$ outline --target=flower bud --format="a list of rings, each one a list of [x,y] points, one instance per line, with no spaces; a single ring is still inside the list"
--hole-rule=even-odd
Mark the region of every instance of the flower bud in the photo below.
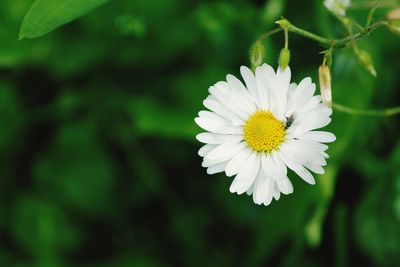
[[[325,64],[329,66],[329,68],[332,64],[332,49],[329,49],[322,52],[324,54],[324,58],[323,65],[325,65]]]
[[[387,21],[388,20],[400,20],[400,7],[393,9],[386,14]]]
[[[254,69],[259,66],[264,62],[265,53],[265,49],[263,43],[262,45],[261,41],[256,41],[252,46],[250,49],[250,61],[252,69]]]
[[[376,73],[375,67],[374,67],[372,59],[368,53],[364,50],[358,50],[357,53],[358,59],[361,64],[372,76],[376,77],[377,74]]]
[[[292,24],[286,19],[281,19],[275,22],[275,23],[279,25],[282,29],[286,30],[290,29],[288,28],[292,26]]]
[[[279,65],[282,71],[283,70],[288,66],[288,65],[290,61],[290,50],[286,48],[282,48],[280,52],[279,61]]]
[[[345,17],[346,11],[350,5],[351,0],[325,0],[324,3],[325,7],[331,12],[339,16]]]
[[[397,11],[396,9],[388,13],[387,16],[388,20],[387,25],[388,29],[394,33],[400,35],[400,18],[397,16],[400,16],[400,14],[399,14],[392,13],[393,11]],[[399,9],[398,8],[399,12],[400,13],[400,7]],[[393,19],[388,19],[391,18]]]
[[[386,17],[388,21],[387,27],[390,28],[388,29],[394,33],[399,34],[400,34],[400,8],[397,8],[393,9],[386,14]]]
[[[400,21],[389,21],[388,26],[389,30],[392,31],[392,32],[400,35]]]
[[[325,65],[321,65],[319,68],[319,76],[320,90],[323,104],[331,108],[332,106],[332,102],[331,83],[331,75],[330,71],[329,66]]]

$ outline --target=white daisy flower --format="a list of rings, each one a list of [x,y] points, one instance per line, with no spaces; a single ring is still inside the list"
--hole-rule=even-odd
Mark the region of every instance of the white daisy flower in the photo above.
[[[309,184],[315,184],[314,178],[310,171],[319,174],[323,174],[328,156],[325,152],[328,146],[322,143],[333,142],[336,138],[332,133],[315,130],[329,124],[332,110],[321,103],[321,95],[314,95],[316,87],[309,77],[303,79],[297,86],[294,82],[290,84],[291,72],[288,66],[283,72],[279,67],[276,73],[271,66],[265,64],[256,68],[255,74],[246,67],[242,66],[240,70],[246,85],[232,75],[227,75],[226,81],[220,81],[209,88],[210,95],[202,102],[209,111],[200,111],[195,122],[207,132],[198,134],[196,138],[205,145],[199,150],[199,155],[203,157],[202,166],[207,168],[207,173],[212,174],[220,172],[225,172],[227,176],[235,176],[230,188],[230,192],[240,194],[246,193],[253,196],[254,203],[269,205],[273,198],[278,201],[281,193],[286,195],[293,192],[293,186],[287,175],[289,168]]]
[[[325,7],[330,11],[335,14],[341,16],[345,16],[346,11],[350,5],[351,1],[349,0],[325,0],[324,3]]]

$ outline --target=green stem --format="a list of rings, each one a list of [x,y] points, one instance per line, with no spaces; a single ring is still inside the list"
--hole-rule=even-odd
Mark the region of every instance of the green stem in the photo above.
[[[305,37],[316,41],[321,43],[322,44],[329,46],[329,45],[332,41],[333,40],[323,37],[322,37],[313,33],[299,28],[291,24],[290,23],[287,29],[288,29],[288,31],[301,35]]]
[[[337,48],[346,46],[349,42],[355,41],[368,35],[374,30],[378,28],[387,24],[387,21],[379,21],[373,24],[368,27],[364,28],[364,30],[341,39],[331,39],[320,36],[316,34],[299,28],[295,26],[288,21],[284,19],[278,22],[282,28],[286,29],[291,32],[301,35],[305,37],[316,41],[323,45],[328,47]]]
[[[267,38],[268,37],[283,30],[282,28],[277,28],[273,30],[272,30],[261,35],[259,37],[257,40],[257,41],[261,41],[260,42]]]
[[[367,27],[371,25],[374,17],[375,12],[380,2],[380,0],[376,0],[374,6],[371,8],[367,17],[366,27],[367,25]]]
[[[284,38],[285,36],[285,47],[284,45],[285,49],[288,49],[288,37],[289,39],[288,35],[288,31],[286,30],[283,32],[285,33]]]
[[[333,103],[333,108],[338,111],[348,114],[352,115],[369,116],[391,116],[395,115],[400,114],[400,106],[398,107],[394,107],[386,109],[376,110],[378,109],[367,109],[365,110],[355,109],[342,105],[335,103]]]

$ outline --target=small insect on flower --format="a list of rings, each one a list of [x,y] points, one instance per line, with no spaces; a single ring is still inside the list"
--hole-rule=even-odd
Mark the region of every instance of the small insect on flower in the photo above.
[[[281,194],[292,194],[293,186],[288,176],[288,168],[292,170],[305,181],[310,184],[315,184],[314,178],[310,171],[319,174],[323,174],[326,163],[328,145],[322,144],[332,142],[337,138],[330,132],[315,130],[330,124],[332,109],[322,104],[320,95],[314,95],[316,87],[309,77],[305,78],[298,84],[290,83],[291,73],[289,65],[283,70],[279,68],[276,72],[268,65],[264,64],[256,68],[255,74],[245,66],[240,69],[245,85],[237,78],[228,74],[226,81],[220,81],[209,88],[210,95],[202,102],[208,110],[199,112],[199,116],[194,121],[206,131],[197,135],[197,139],[205,145],[198,152],[203,158],[202,166],[207,168],[207,174],[225,172],[227,176],[235,176],[230,187],[230,192],[240,194],[246,193],[253,196],[253,201],[257,204],[269,205],[273,199],[278,200]]]
[[[294,113],[288,117],[286,117],[285,130],[286,130],[291,126],[294,121],[295,117],[295,113]]]

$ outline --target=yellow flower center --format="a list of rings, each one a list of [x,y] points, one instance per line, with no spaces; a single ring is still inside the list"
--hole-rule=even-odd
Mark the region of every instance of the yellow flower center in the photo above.
[[[244,139],[249,147],[258,152],[270,152],[278,148],[280,144],[284,141],[285,133],[285,124],[275,118],[271,111],[258,110],[250,116],[243,127]]]

